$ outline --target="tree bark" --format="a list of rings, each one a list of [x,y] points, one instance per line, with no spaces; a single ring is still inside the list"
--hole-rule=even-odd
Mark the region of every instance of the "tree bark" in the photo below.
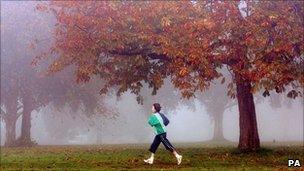
[[[223,131],[223,117],[224,111],[220,111],[216,113],[215,112],[213,116],[214,120],[214,128],[213,139],[211,140],[216,141],[225,141],[226,139],[224,138]]]
[[[15,146],[16,138],[16,124],[17,118],[12,116],[9,116],[4,119],[6,126],[6,137],[5,146]]]
[[[237,96],[239,112],[239,122],[240,132],[239,143],[238,148],[243,151],[255,151],[260,148],[260,142],[258,132],[256,117],[255,107],[254,102],[253,95],[251,91],[251,85],[249,81],[247,80],[242,79],[240,75],[236,74],[235,73],[236,80]]]
[[[28,109],[27,110],[25,106],[24,110],[25,109],[22,116],[21,134],[20,140],[21,139],[23,143],[27,144],[27,143],[31,142],[31,131],[30,133],[31,125],[31,113],[32,111]]]
[[[19,139],[18,140],[18,145],[21,146],[30,146],[34,145],[34,143],[31,139],[31,114],[34,108],[33,109],[33,104],[34,102],[31,96],[30,95],[25,97],[24,96],[23,103],[23,112],[22,116],[21,131],[21,135]]]
[[[6,114],[2,116],[4,120],[6,125],[6,139],[5,146],[15,146],[16,144],[16,123],[19,117],[19,116],[17,113],[17,95],[13,96],[12,94],[12,97],[8,99],[7,100],[5,104],[6,110]],[[13,93],[15,93],[14,91]]]

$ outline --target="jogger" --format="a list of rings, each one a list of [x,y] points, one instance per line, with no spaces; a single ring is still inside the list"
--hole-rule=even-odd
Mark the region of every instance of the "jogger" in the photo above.
[[[150,116],[148,122],[150,126],[152,126],[156,135],[151,145],[149,150],[151,153],[151,157],[148,159],[144,160],[144,162],[151,164],[153,164],[154,158],[155,153],[157,149],[161,142],[162,142],[166,149],[171,152],[173,153],[177,160],[177,164],[179,165],[180,164],[182,160],[182,156],[178,154],[174,147],[173,146],[166,137],[166,128],[164,124],[164,122],[160,113],[159,114],[161,108],[159,104],[158,103],[154,103],[152,107],[153,114]]]

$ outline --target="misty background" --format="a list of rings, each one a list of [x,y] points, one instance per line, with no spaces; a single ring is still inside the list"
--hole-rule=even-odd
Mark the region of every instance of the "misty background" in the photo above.
[[[53,144],[85,144],[114,143],[149,143],[153,138],[153,132],[147,123],[147,117],[152,111],[143,111],[142,106],[138,105],[134,95],[126,93],[119,102],[114,98],[109,98],[108,103],[119,108],[119,116],[114,119],[104,119],[99,117],[83,120],[77,118],[73,119],[71,116],[61,114],[60,117],[53,117],[52,113],[56,112],[60,115],[60,112],[51,109],[47,107],[38,113],[32,113],[32,137],[37,143],[42,145]],[[300,100],[293,100],[291,108],[284,106],[277,108],[271,108],[268,102],[257,105],[257,114],[258,124],[261,141],[303,141],[303,105]],[[199,101],[195,101],[195,106],[196,110],[188,109],[186,105],[177,104],[177,109],[173,111],[168,111],[164,112],[170,120],[168,127],[168,137],[174,142],[195,142],[204,141],[212,139],[213,131],[213,124],[206,112],[204,108]],[[237,142],[239,135],[237,106],[235,106],[225,112],[223,122],[223,129],[224,137],[228,140]],[[5,141],[5,124],[1,121],[1,146]],[[17,123],[17,130],[20,130],[21,120],[20,117]],[[70,112],[67,108],[61,112]],[[17,136],[20,136],[20,131],[17,131]]]
[[[151,95],[152,90],[149,90],[146,86],[142,93],[144,94],[144,104],[138,104],[136,97],[128,91],[119,98],[111,94],[105,97],[99,97],[98,91],[99,85],[92,83],[96,90],[97,98],[102,98],[105,105],[115,109],[115,117],[109,117],[111,112],[104,113],[101,111],[92,115],[86,110],[72,110],[71,106],[65,105],[59,109],[51,103],[45,106],[40,107],[39,110],[32,112],[31,121],[31,133],[32,139],[41,145],[74,144],[102,144],[131,143],[148,143],[152,141],[154,135],[152,129],[147,123],[147,119],[151,112],[152,103],[159,102],[163,108],[162,112],[168,116],[170,123],[168,126],[168,137],[174,142],[199,142],[213,139],[214,125],[214,121],[210,115],[207,104],[202,101],[206,98],[203,94],[189,100],[180,99],[180,95],[173,87],[169,81],[166,81],[162,89],[161,88],[155,97]],[[37,2],[1,1],[1,74],[12,68],[4,67],[13,63],[17,63],[25,59],[30,62],[34,55],[47,47],[51,41],[50,36],[53,27],[51,14],[47,15],[34,9]],[[270,97],[260,99],[261,93],[257,93],[256,98],[256,107],[258,128],[261,141],[303,141],[303,98],[291,99],[287,98],[285,94],[279,94],[271,93]],[[223,135],[226,140],[237,142],[239,137],[238,109],[237,105],[233,105],[224,111],[222,125]],[[226,101],[227,94],[218,90],[225,90],[227,85],[223,84],[216,88],[213,87],[205,93],[214,92],[208,95],[209,100],[219,98]],[[39,44],[42,45],[29,53],[29,46],[34,39],[44,40],[48,40]],[[5,139],[5,122],[1,119],[1,145],[4,145]],[[21,117],[19,117],[16,124],[16,137],[20,136],[21,130]],[[8,86],[6,82],[1,79],[1,87]],[[15,70],[21,73],[26,71],[24,71],[17,67]],[[29,63],[24,63],[21,65],[30,67]]]

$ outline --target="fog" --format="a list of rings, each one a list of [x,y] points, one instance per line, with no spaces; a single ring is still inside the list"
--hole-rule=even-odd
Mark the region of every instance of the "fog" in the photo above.
[[[95,91],[98,107],[100,99],[108,106],[114,109],[117,113],[113,118],[110,111],[106,113],[100,112],[96,112],[92,115],[86,110],[72,110],[70,105],[64,103],[60,110],[51,102],[32,112],[31,117],[31,133],[32,139],[40,145],[77,144],[108,144],[131,143],[150,143],[154,135],[152,129],[147,122],[148,117],[152,113],[151,108],[153,103],[158,102],[163,106],[162,112],[168,116],[170,123],[167,128],[168,132],[168,136],[172,142],[199,142],[211,140],[214,134],[214,122],[207,111],[206,106],[200,98],[193,98],[189,100],[184,99],[180,99],[180,94],[167,79],[164,86],[159,90],[156,96],[151,95],[152,90],[150,90],[145,86],[142,93],[144,97],[143,106],[136,101],[136,96],[128,91],[119,98],[112,94],[102,97]],[[28,66],[33,56],[33,52],[29,52],[28,46],[30,41],[36,38],[49,38],[50,34],[48,29],[52,26],[51,22],[52,18],[48,18],[41,23],[41,15],[45,16],[34,10],[36,2],[5,2],[1,1],[1,79],[4,72],[7,73],[12,69],[11,64],[26,59],[27,63],[21,66]],[[272,93],[270,97],[262,97],[262,100],[256,100],[256,108],[258,128],[261,142],[303,141],[303,98],[291,99],[287,98],[285,93],[279,95]],[[239,118],[237,105],[235,105],[224,111],[223,120],[223,134],[225,139],[230,141],[237,142],[239,138]],[[1,119],[1,145],[4,145],[6,138],[6,123]],[[19,117],[16,124],[16,138],[20,136],[21,132],[21,121],[22,117]],[[271,97],[279,99],[280,105],[274,107],[271,104]],[[1,89],[7,87],[12,87],[5,79],[1,81]],[[20,72],[32,73],[32,71],[23,70],[17,67],[15,71]],[[33,26],[30,22],[37,22],[37,19],[40,24]],[[8,97],[1,95],[1,101]],[[211,86],[210,91],[218,91]],[[258,92],[256,99],[263,93]],[[33,84],[24,84],[25,88]],[[227,96],[226,92],[218,96]],[[13,15],[14,19],[9,18],[8,15]],[[227,85],[221,85],[223,90]],[[28,27],[35,27],[34,31]],[[95,86],[96,90],[101,86]],[[5,106],[1,103],[1,108]],[[44,44],[42,47],[48,46]]]
[[[147,123],[148,114],[152,111],[143,111],[142,106],[138,104],[133,94],[127,93],[117,102],[115,97],[109,99],[109,103],[119,108],[119,116],[114,119],[110,119],[99,117],[84,120],[78,119],[74,119],[70,116],[62,114],[56,119],[51,117],[52,109],[46,108],[39,113],[32,113],[32,137],[37,143],[42,145],[51,144],[99,144],[103,143],[108,144],[131,143],[149,143],[153,137],[153,132]],[[284,106],[275,109],[271,108],[268,102],[256,105],[259,133],[261,141],[303,141],[303,105],[300,100],[293,100],[291,109]],[[184,105],[179,104],[176,110],[163,112],[168,116],[170,123],[167,128],[168,132],[168,136],[174,142],[198,142],[212,139],[213,131],[213,124],[200,102],[195,100],[195,110],[191,109]],[[238,110],[236,106],[224,112],[223,127],[224,137],[228,140],[237,142],[239,137],[238,118]],[[1,121],[1,140],[2,146],[5,141],[5,124]],[[20,136],[20,117],[17,123],[17,136]],[[56,128],[56,132],[49,131]],[[68,110],[64,111],[61,112],[68,112]]]

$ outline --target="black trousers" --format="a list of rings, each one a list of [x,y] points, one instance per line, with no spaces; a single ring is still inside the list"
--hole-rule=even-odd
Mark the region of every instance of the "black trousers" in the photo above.
[[[174,147],[172,145],[166,137],[166,133],[161,134],[157,135],[156,135],[153,142],[150,147],[149,151],[153,153],[155,153],[157,149],[161,142],[162,142],[165,147],[168,151],[172,152],[174,151]]]

